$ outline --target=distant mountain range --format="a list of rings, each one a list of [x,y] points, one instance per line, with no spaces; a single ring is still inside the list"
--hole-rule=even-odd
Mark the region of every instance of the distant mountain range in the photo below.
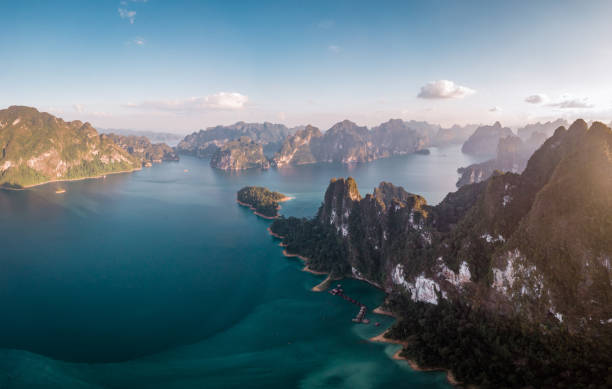
[[[184,137],[178,134],[166,132],[161,132],[141,130],[123,129],[105,129],[99,128],[98,131],[105,134],[113,134],[126,136],[145,137],[152,143],[164,143],[172,147],[174,147]]]
[[[500,139],[503,138],[515,135],[510,128],[501,126],[500,122],[496,122],[491,126],[480,126],[475,131],[465,142],[462,147],[462,152],[467,154],[491,156],[495,155],[498,144]]]
[[[345,163],[366,162],[381,158],[417,152],[430,146],[462,143],[476,126],[454,127],[450,129],[443,129],[439,126],[424,122],[393,119],[371,129],[359,126],[347,120],[336,124],[324,132],[313,126],[302,126],[290,128],[280,124],[267,123],[251,123],[239,122],[229,126],[216,126],[186,136],[176,148],[179,153],[204,158],[210,158],[216,161],[225,160],[224,164],[212,163],[213,167],[224,169],[231,167],[266,166],[260,163],[235,163],[227,161],[227,152],[224,160],[216,155],[228,142],[237,140],[245,136],[255,143],[261,145],[264,154],[269,160],[269,165],[278,167],[323,162],[334,162]],[[245,162],[247,150],[241,154],[233,144],[232,158],[238,158]],[[248,143],[242,142],[246,147]]]
[[[398,119],[392,119],[370,129],[346,120],[336,124],[324,132],[313,126],[288,128],[281,124],[239,122],[229,126],[217,126],[188,135],[176,147],[177,152],[202,158],[210,158],[212,167],[227,170],[278,167],[317,163],[362,163],[393,156],[419,152],[427,153],[429,147],[463,143],[462,151],[467,154],[496,157],[486,162],[461,169],[462,177],[457,185],[482,181],[490,176],[495,170],[521,172],[530,156],[554,131],[553,126],[565,123],[562,119],[552,122],[530,124],[518,130],[525,139],[516,136],[509,127],[504,127],[498,122],[492,125],[479,125],[453,126],[447,129],[422,121],[405,121]],[[261,157],[252,151],[253,144],[260,145],[268,163],[263,163]],[[230,154],[223,147],[232,141]]]
[[[556,129],[560,127],[566,127],[570,124],[566,120],[562,119],[558,119],[554,121],[550,121],[543,123],[539,122],[527,125],[518,129],[517,134],[521,139],[526,140],[535,135],[533,133],[539,133],[543,134],[547,138],[551,137]]]
[[[173,148],[164,143],[152,143],[147,137],[131,135],[129,136],[111,133],[109,134],[102,134],[101,137],[104,138],[108,137],[112,141],[134,156],[140,159],[144,165],[148,166],[154,163],[160,163],[163,161],[178,161],[179,157]]]
[[[227,142],[240,139],[242,137],[247,136],[253,141],[263,146],[264,152],[269,155],[273,155],[287,137],[302,128],[301,127],[289,128],[282,124],[276,124],[267,122],[261,123],[252,123],[238,122],[232,125],[224,126],[221,125],[187,135],[177,146],[177,151],[182,154],[195,156],[201,158],[210,158]]]
[[[458,172],[461,176],[457,184],[458,187],[468,184],[481,182],[493,175],[495,171],[521,173],[525,168],[530,157],[545,141],[548,137],[543,132],[535,131],[531,133],[530,138],[524,141],[518,136],[512,135],[499,139],[497,149],[496,157],[490,160],[465,167],[459,168]]]

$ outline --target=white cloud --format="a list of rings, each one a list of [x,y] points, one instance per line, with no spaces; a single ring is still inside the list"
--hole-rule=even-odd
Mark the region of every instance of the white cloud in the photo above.
[[[491,108],[490,107],[489,112],[501,112],[502,110],[502,108],[497,106],[495,106]]]
[[[136,11],[131,11],[127,9],[123,8],[118,8],[119,16],[123,19],[128,19],[130,22],[130,24],[134,24],[136,13]]]
[[[562,96],[559,100],[553,103],[548,104],[548,106],[553,107],[564,109],[583,109],[592,108],[595,106],[589,102],[587,98],[578,98],[567,94]]]
[[[83,113],[85,110],[83,105],[81,104],[74,104],[73,106],[74,110],[78,112],[79,113]]]
[[[129,103],[126,107],[153,110],[184,112],[193,112],[215,110],[238,110],[244,108],[248,101],[248,96],[234,92],[221,92],[203,97],[194,97],[185,99],[154,101],[147,101],[140,103]]]
[[[329,45],[328,47],[328,51],[335,53],[337,53],[342,49],[339,46],[335,45]]]
[[[145,44],[145,40],[143,38],[137,37],[133,39],[132,42],[133,43],[139,46],[143,46]]]
[[[417,97],[427,99],[441,99],[462,98],[474,94],[476,91],[470,88],[456,84],[452,81],[448,80],[436,80],[428,83],[422,87]]]
[[[548,101],[548,96],[544,94],[535,94],[527,97],[526,97],[524,101],[531,104],[540,104],[545,102]]]

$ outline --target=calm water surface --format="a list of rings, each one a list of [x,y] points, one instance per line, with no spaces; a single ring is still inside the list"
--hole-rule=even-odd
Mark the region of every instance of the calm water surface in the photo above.
[[[429,388],[447,387],[443,373],[414,373],[405,362],[390,359],[399,346],[371,343],[366,340],[391,324],[390,318],[370,315],[381,327],[352,324],[355,307],[329,294],[309,291],[324,277],[302,272],[300,261],[283,257],[278,242],[265,231],[269,223],[236,204],[235,191],[246,185],[263,185],[296,198],[283,204],[282,214],[298,216],[314,216],[331,177],[354,176],[363,195],[386,180],[423,196],[434,204],[455,188],[456,168],[476,161],[460,153],[459,146],[433,150],[430,156],[412,155],[352,166],[329,164],[233,174],[212,170],[206,161],[186,157],[177,163],[167,163],[130,174],[109,176],[105,179],[50,184],[24,191],[0,191],[0,388],[129,388],[304,387],[372,388],[393,385]],[[373,309],[382,302],[385,294],[359,281],[342,281],[348,293]],[[55,194],[57,188],[66,188],[66,194]]]

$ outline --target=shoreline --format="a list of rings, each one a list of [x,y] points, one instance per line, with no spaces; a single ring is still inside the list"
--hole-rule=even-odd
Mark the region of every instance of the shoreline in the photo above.
[[[372,311],[372,312],[376,314],[392,317],[398,320],[400,319],[400,317],[392,312],[386,310],[380,306],[376,308]]]
[[[377,343],[383,343],[396,344],[402,346],[399,350],[393,354],[392,359],[397,360],[403,360],[407,362],[412,370],[422,372],[445,372],[447,381],[452,385],[457,386],[461,384],[455,377],[450,369],[440,368],[424,368],[418,365],[415,361],[400,355],[404,347],[408,345],[407,341],[398,340],[386,338],[384,335],[390,330],[386,329],[385,331],[367,340]],[[321,272],[310,269],[307,264],[309,259],[298,254],[289,254],[285,248],[282,253],[287,257],[297,257],[305,262],[305,267],[301,270],[318,275],[328,275],[323,281],[315,286],[311,290],[315,292],[320,292],[325,290],[333,280],[328,272]],[[398,315],[379,306],[372,311],[373,313],[392,317],[396,320],[401,320]],[[360,281],[365,282],[374,287],[384,290],[382,287],[365,279],[352,277]],[[267,230],[272,236],[282,240],[284,237],[274,233],[268,226]],[[285,247],[282,242],[278,245]]]
[[[284,239],[284,237],[273,232],[272,231],[269,226],[267,229],[267,230],[269,233],[271,235],[276,238],[280,239]]]
[[[240,200],[236,199],[237,203],[242,206],[248,207],[249,209],[253,211],[254,214],[260,217],[265,219],[272,220],[276,219],[280,217],[279,215],[275,216],[267,216],[260,213],[256,211],[256,209],[251,205],[247,203],[241,202]]]
[[[444,372],[447,380],[452,386],[457,386],[462,384],[458,381],[450,369],[433,367],[434,368],[423,367],[419,366],[417,362],[414,360],[400,355],[403,350],[408,344],[408,342],[394,339],[386,338],[385,335],[389,330],[389,328],[380,334],[369,339],[369,341],[377,343],[384,343],[400,345],[402,347],[392,355],[392,359],[397,360],[402,360],[407,362],[412,370],[420,372]],[[373,312],[383,315],[397,317],[391,313],[383,310],[379,310],[380,307],[374,310]]]
[[[283,255],[290,258],[296,257],[306,263],[309,261],[309,258],[296,254],[294,254],[288,253],[286,249],[284,250],[283,251]],[[319,274],[329,274],[326,272],[322,272]]]
[[[332,280],[330,275],[328,275],[324,280],[312,288],[311,287],[311,291],[316,292],[323,292],[328,289],[329,286],[333,280]]]
[[[19,187],[21,188],[15,188],[7,187],[0,185],[0,189],[9,190],[13,190],[17,191],[29,189],[31,188],[49,184],[54,183],[64,182],[79,181],[102,178],[108,175],[122,174],[127,173],[131,173],[135,171],[139,171],[143,169],[140,167],[129,170],[126,170],[106,173],[95,176],[91,176],[78,178],[69,178],[65,179],[51,180],[35,184]]]
[[[249,209],[253,211],[254,214],[260,217],[268,220],[272,220],[280,218],[280,215],[277,214],[276,216],[270,216],[264,215],[256,211],[256,209],[250,204],[242,202],[237,198],[236,200],[238,204],[242,206],[249,207]],[[278,203],[285,202],[291,200],[292,200],[296,197],[284,196],[284,198],[276,201]],[[277,211],[281,209],[280,203],[277,206]],[[273,234],[269,229],[267,230],[272,234]]]
[[[328,275],[328,273],[327,272],[317,271],[312,269],[311,270],[307,264],[301,271],[307,272],[316,275]]]
[[[283,199],[279,200],[276,201],[279,202],[284,202],[289,201],[295,199],[295,197],[287,196],[286,195]]]

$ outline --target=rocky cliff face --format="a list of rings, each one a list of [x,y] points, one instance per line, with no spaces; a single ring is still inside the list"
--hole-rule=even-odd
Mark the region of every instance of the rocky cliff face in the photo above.
[[[141,160],[143,165],[149,165],[153,163],[160,163],[163,161],[178,161],[179,157],[171,147],[164,143],[151,143],[148,138],[141,136],[130,136],[111,134],[113,133],[100,135],[103,138],[108,138],[130,154]]]
[[[374,159],[374,147],[370,140],[370,135],[369,130],[365,127],[361,127],[350,121],[346,120],[334,125],[326,132],[314,151],[314,153],[317,157],[319,162],[338,162],[342,163],[361,162],[366,162]]]
[[[500,139],[498,144],[496,158],[466,167],[459,168],[458,172],[461,176],[457,183],[458,187],[465,185],[484,181],[493,175],[494,171],[520,173],[524,170],[531,155],[543,144],[546,139],[542,133],[538,132],[534,132],[528,140],[524,142],[518,136],[510,136]]]
[[[19,106],[13,106],[0,111],[0,185],[15,187],[27,186],[54,180],[83,178],[121,171],[131,170],[140,167],[140,162],[108,138],[100,135],[90,124],[78,121],[66,122],[47,113],[40,112],[34,108]]]
[[[311,126],[307,126],[305,129],[297,131],[294,135],[287,138],[283,144],[280,150],[274,157],[274,161],[275,165],[280,167],[288,165],[296,165],[316,163],[318,158],[313,154],[313,150],[318,148],[310,146],[319,143],[323,135],[318,128]]]
[[[441,300],[457,300],[489,311],[493,314],[519,317],[526,321],[554,326],[564,326],[571,331],[600,334],[612,331],[612,196],[612,130],[598,122],[588,129],[584,121],[577,121],[567,130],[560,128],[533,156],[522,174],[496,174],[482,183],[465,186],[450,194],[437,206],[428,206],[423,198],[384,182],[371,194],[361,197],[353,179],[332,179],[316,219],[306,222],[295,219],[280,219],[271,226],[273,231],[284,236],[289,250],[313,258],[311,267],[366,279],[383,287],[391,294],[405,295],[413,300],[436,304]]]
[[[233,141],[228,142],[215,152],[210,161],[211,167],[223,170],[242,170],[255,168],[268,169],[270,165],[269,161],[263,152],[263,147],[246,136]]]
[[[278,150],[286,137],[293,133],[294,131],[281,124],[276,124],[267,122],[263,123],[252,123],[238,122],[232,125],[212,127],[186,136],[177,146],[177,151],[182,154],[191,155],[201,158],[209,158],[220,148],[229,141],[236,140],[243,136],[247,136],[255,142],[264,146],[264,152],[272,154]]]
[[[316,128],[309,126],[304,131],[299,131],[284,142],[280,152],[275,155],[274,160],[275,165],[280,167],[293,164],[301,164],[321,162],[351,163],[360,162],[366,162],[381,158],[410,153],[420,150],[428,145],[428,136],[420,135],[418,130],[410,128],[406,122],[397,119],[393,119],[370,130],[365,127],[361,127],[350,121],[346,120],[336,124],[323,134]]]
[[[469,137],[462,147],[462,152],[467,154],[478,155],[495,155],[496,150],[500,139],[514,135],[510,128],[502,127],[500,123],[496,122],[493,126],[481,126]]]

